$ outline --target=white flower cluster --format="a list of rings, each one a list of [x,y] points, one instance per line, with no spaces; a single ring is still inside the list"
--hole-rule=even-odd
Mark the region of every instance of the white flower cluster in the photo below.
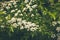
[[[15,9],[17,6],[17,1],[11,1],[13,2],[9,1],[11,2],[6,2],[2,3],[2,8],[6,9],[7,10],[11,9],[14,5]]]
[[[57,32],[60,32],[60,27],[58,27],[56,28]]]
[[[27,3],[25,4],[25,7],[22,8],[22,9],[19,6],[16,1],[10,1],[10,2],[7,2],[2,4],[3,5],[3,9],[0,9],[6,11],[6,13],[11,13],[9,14],[9,17],[7,16],[5,17],[8,21],[6,22],[12,25],[14,28],[20,27],[20,29],[27,29],[28,31],[34,31],[38,29],[39,25],[36,25],[35,23],[32,23],[32,22],[27,22],[26,20],[22,20],[22,18],[14,18],[18,16],[23,16],[24,14],[27,16],[28,14],[25,14],[26,13],[25,11],[28,11],[29,10],[30,12],[33,11],[38,6],[37,4],[34,4],[32,2],[34,2],[35,0],[25,0],[24,2]],[[14,16],[11,18],[11,20],[8,20],[9,17],[12,15]],[[33,13],[30,15],[32,17],[35,16]],[[23,13],[24,11],[25,13]],[[2,28],[3,26],[1,26]],[[21,4],[21,3],[20,3]]]
[[[35,0],[25,0],[24,3],[27,3],[32,4],[30,3],[37,1]]]
[[[57,26],[55,25],[60,24],[60,21],[53,21],[52,24],[53,26]]]
[[[15,28],[20,27],[20,29],[27,29],[27,31],[34,31],[38,29],[39,25],[35,25],[37,24],[30,22],[25,21],[27,20],[22,20],[22,18],[14,18],[14,17],[10,20],[8,20],[8,24],[9,23]]]
[[[33,9],[37,7],[37,4],[31,6],[28,4],[25,5],[27,6],[23,8],[22,12],[26,11],[28,8],[30,12],[34,10]]]
[[[53,21],[52,24],[54,26],[58,23],[55,21]]]
[[[57,36],[54,34],[52,34],[51,37],[54,38]]]
[[[34,10],[33,9],[37,7],[39,5],[36,4],[32,5],[33,2],[37,0],[25,0],[25,2],[26,4],[27,2],[26,7],[23,8],[22,12],[26,11],[28,8],[30,12]]]

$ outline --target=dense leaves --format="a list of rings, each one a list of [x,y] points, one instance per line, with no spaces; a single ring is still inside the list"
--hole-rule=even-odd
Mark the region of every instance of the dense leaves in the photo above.
[[[13,1],[3,2],[5,3],[2,2],[0,6],[1,6],[0,13],[0,40],[56,40],[57,38],[56,34],[57,34],[56,28],[59,27],[60,27],[60,16],[59,12],[60,12],[59,8],[60,6],[58,2],[53,0],[20,0],[18,1]]]

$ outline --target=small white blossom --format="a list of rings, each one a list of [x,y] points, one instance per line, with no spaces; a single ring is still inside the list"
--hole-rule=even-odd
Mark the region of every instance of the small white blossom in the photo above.
[[[2,3],[2,4],[4,8],[7,4],[6,3]]]
[[[35,15],[33,14],[30,16],[33,17]]]
[[[29,1],[30,0],[25,0],[25,3],[28,3]]]
[[[22,26],[22,23],[20,22],[16,23],[20,26]]]
[[[23,16],[22,12],[21,14],[18,15]]]
[[[0,27],[3,28],[6,26],[2,25]]]
[[[27,13],[26,16],[28,16]]]
[[[31,29],[30,27],[30,31],[35,31],[37,28],[32,27]]]
[[[22,21],[22,18],[17,18],[17,21],[20,22]]]
[[[30,24],[33,26],[36,26],[36,24],[34,23]]]
[[[26,11],[28,9],[26,8],[27,7],[23,8],[22,12]]]
[[[58,33],[60,31],[60,27],[58,27],[56,29]]]
[[[12,2],[14,1],[9,1]]]
[[[22,10],[18,10],[17,13],[20,13],[21,11]]]
[[[13,23],[12,26],[15,28],[17,28],[18,24],[17,23]]]
[[[16,18],[13,17],[11,20],[11,23],[16,22]]]
[[[31,8],[29,8],[30,13],[32,11],[34,10]]]
[[[23,25],[22,27],[21,25],[20,29],[24,29]]]
[[[52,24],[54,26],[58,23],[55,21],[53,21]]]
[[[60,21],[57,21],[58,24],[60,24]]]
[[[12,6],[11,2],[10,4],[9,2],[8,6]]]
[[[16,2],[13,2],[13,5],[16,5]]]
[[[26,5],[27,8],[31,8],[29,4]]]
[[[27,29],[30,28],[29,25],[25,25],[24,29],[25,28]]]
[[[11,8],[8,6],[6,6],[7,11],[9,9]]]
[[[11,20],[8,20],[7,23],[11,23]]]
[[[11,13],[15,12],[15,10],[11,10]]]
[[[22,22],[23,24],[26,23],[26,20],[23,20]]]
[[[31,23],[31,22],[27,22],[28,25],[33,23]]]
[[[32,5],[32,2],[29,2],[29,5]]]
[[[14,9],[17,11],[19,9]]]
[[[32,8],[36,8],[38,6],[36,4],[32,6]]]
[[[57,36],[54,34],[52,34],[51,37],[54,38]]]
[[[18,16],[18,12],[17,14],[16,12],[14,16]]]
[[[17,6],[18,5],[14,5],[15,9]]]

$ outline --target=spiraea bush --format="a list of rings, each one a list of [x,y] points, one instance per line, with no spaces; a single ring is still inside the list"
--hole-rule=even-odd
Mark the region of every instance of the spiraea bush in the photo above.
[[[10,1],[6,2],[2,3],[4,2],[1,3],[0,12],[0,40],[56,40],[57,37],[56,36],[57,31],[56,33],[56,27],[60,26],[60,22],[59,11],[58,11],[54,8],[52,8],[56,6],[54,6],[52,7],[49,2],[48,0],[21,0],[17,1]]]

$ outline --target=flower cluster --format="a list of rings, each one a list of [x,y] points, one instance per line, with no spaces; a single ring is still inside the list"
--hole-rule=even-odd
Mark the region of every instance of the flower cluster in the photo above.
[[[30,12],[35,8],[37,7],[37,4],[31,6],[28,4],[27,3],[25,8],[23,8],[23,12],[27,10],[28,8]]]
[[[22,18],[15,18],[13,17],[12,19],[7,21],[9,23],[15,28],[20,27],[20,29],[27,29],[27,31],[34,31],[38,29],[39,25],[35,25],[37,24],[30,22],[25,21],[27,20],[22,20]]]
[[[40,35],[40,36],[43,36],[44,35],[45,38],[45,34],[47,34],[52,37],[51,38],[55,38],[57,36],[54,34],[55,32],[53,33],[54,30],[55,30],[55,27],[57,31],[60,32],[60,27],[59,27],[60,26],[60,21],[57,21],[55,20],[53,21],[53,18],[55,18],[54,13],[53,14],[52,13],[50,13],[50,10],[45,7],[44,7],[45,4],[44,3],[42,4],[41,0],[20,0],[20,1],[9,1],[9,2],[4,2],[4,3],[2,3],[2,5],[0,5],[2,7],[0,8],[0,28],[4,29],[5,28],[5,29],[8,28],[9,29],[9,31],[12,31],[13,32],[13,31],[16,31],[16,29],[21,31],[23,30],[24,31],[26,29],[27,31],[32,31],[32,32],[35,32],[38,31],[39,33],[38,33],[38,36],[40,32],[41,32],[43,35]],[[33,34],[32,36],[34,36],[34,34],[37,34],[35,33]],[[57,25],[59,26],[57,27]],[[5,30],[2,30],[5,31]],[[49,35],[52,34],[52,35]],[[35,38],[35,37],[32,37]],[[48,19],[50,19],[48,20]],[[51,30],[51,29],[53,29]],[[41,3],[41,4],[40,3]],[[50,8],[50,7],[49,7]],[[50,15],[49,15],[50,14]],[[58,19],[57,19],[58,20]],[[57,27],[57,28],[56,27]],[[29,35],[30,36],[30,35]],[[36,36],[36,35],[35,35]],[[40,37],[39,38],[40,38]],[[23,39],[24,39],[24,38]]]
[[[52,25],[55,26],[58,24],[60,24],[60,21],[52,21]]]

